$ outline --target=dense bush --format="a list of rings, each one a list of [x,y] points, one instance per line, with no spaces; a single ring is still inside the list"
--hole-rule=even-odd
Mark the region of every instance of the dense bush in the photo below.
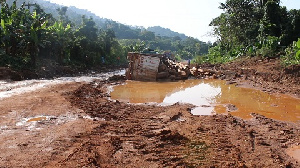
[[[285,50],[285,54],[281,59],[284,66],[286,66],[296,64],[300,64],[300,39],[299,37],[298,41],[294,41],[292,45],[291,45],[287,48]]]

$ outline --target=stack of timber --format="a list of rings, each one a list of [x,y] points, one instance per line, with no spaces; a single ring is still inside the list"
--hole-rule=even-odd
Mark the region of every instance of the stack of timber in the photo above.
[[[190,76],[191,72],[189,67],[181,63],[177,63],[173,60],[166,54],[148,53],[138,53],[130,52],[127,57],[129,61],[129,65],[126,71],[126,78],[129,80],[155,81],[160,80],[179,80],[186,79]]]
[[[195,77],[195,78],[202,79],[211,78],[215,79],[219,77],[221,75],[220,72],[219,72],[215,70],[203,68],[198,67],[194,67],[190,69],[191,75]]]
[[[161,61],[158,70],[157,79],[165,79],[176,80],[180,80],[187,79],[190,75],[191,74],[190,69],[189,67],[181,63],[177,62],[176,62],[168,57],[163,55],[161,58]]]

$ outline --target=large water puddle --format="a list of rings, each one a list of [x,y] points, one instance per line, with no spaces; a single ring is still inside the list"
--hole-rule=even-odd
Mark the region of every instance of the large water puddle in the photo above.
[[[237,87],[233,85],[227,85],[225,81],[217,80],[185,80],[187,81],[175,82],[150,82],[128,81],[123,85],[115,86],[111,94],[111,99],[132,103],[148,103],[152,102],[166,104],[172,104],[177,102],[184,103],[191,103],[198,107],[192,110],[193,115],[208,115],[218,113],[231,113],[232,115],[247,119],[251,118],[251,113],[256,113],[278,120],[295,122],[300,121],[300,100],[286,95],[271,95],[257,90],[246,88]]]

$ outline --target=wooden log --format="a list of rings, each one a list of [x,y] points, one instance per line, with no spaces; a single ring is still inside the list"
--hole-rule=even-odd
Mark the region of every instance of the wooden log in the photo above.
[[[168,78],[170,74],[168,73],[170,72],[165,71],[163,72],[161,72],[157,73],[157,79],[161,79]]]

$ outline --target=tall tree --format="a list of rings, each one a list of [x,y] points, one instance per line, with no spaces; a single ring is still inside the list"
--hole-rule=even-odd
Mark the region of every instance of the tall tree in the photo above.
[[[78,61],[81,61],[85,63],[85,65],[91,66],[95,64],[97,62],[95,61],[100,61],[100,57],[102,50],[101,44],[99,44],[99,31],[96,27],[96,25],[92,17],[88,19],[84,16],[82,16],[82,25],[77,30],[75,34],[76,38],[75,43],[72,50],[75,55],[72,55],[72,58]],[[75,53],[76,50],[80,50],[80,53]]]
[[[261,24],[260,28],[261,34],[263,37],[270,36],[280,37],[281,35],[281,22],[282,24],[281,17],[281,9],[279,3],[274,1],[269,1],[265,4],[264,9],[264,14],[262,19],[261,20]]]
[[[254,46],[257,42],[257,40],[262,41],[269,36],[281,37],[284,31],[288,26],[285,22],[284,18],[287,18],[286,9],[287,8],[280,7],[280,0],[228,0],[224,3],[221,3],[220,8],[225,11],[218,17],[213,20],[210,25],[214,26],[214,30],[215,34],[219,39],[222,48],[228,51],[239,46],[242,46],[242,48],[246,48],[250,46]],[[288,33],[287,31],[284,32]]]
[[[220,8],[225,11],[220,16],[216,18],[211,22],[210,26],[214,26],[215,34],[220,38],[219,40],[228,48],[235,45],[241,45],[239,44],[247,45],[254,42],[256,37],[258,33],[259,26],[260,14],[256,8],[258,4],[252,0],[228,0],[224,3],[221,3]]]
[[[64,25],[62,21],[56,21],[53,25],[49,27],[50,32],[52,32],[52,38],[51,40],[54,47],[55,45],[56,56],[56,60],[57,60],[59,64],[63,64],[63,61],[69,57],[69,48],[72,38],[71,26],[69,24],[65,26]]]
[[[111,54],[111,48],[113,45],[114,40],[116,37],[114,31],[111,29],[107,29],[109,30],[104,31],[101,36],[101,38],[104,50],[105,54],[104,52],[106,58],[110,56]]]

